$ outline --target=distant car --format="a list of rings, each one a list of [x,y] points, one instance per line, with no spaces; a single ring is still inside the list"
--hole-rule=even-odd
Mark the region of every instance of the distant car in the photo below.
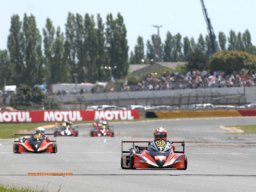
[[[114,131],[110,129],[110,127],[108,125],[106,126],[99,125],[101,124],[101,121],[96,121],[93,123],[93,127],[90,131],[90,136],[93,137],[114,137]]]
[[[36,137],[36,134],[15,134],[15,136],[20,136],[20,137],[15,139],[13,145],[13,152],[16,153],[57,153],[57,146],[56,141],[48,139],[48,135],[53,135],[51,134],[47,134],[40,136]]]
[[[179,150],[178,151],[176,147],[170,148],[169,149],[164,151],[160,151],[159,148],[155,147],[154,149],[148,148],[148,143],[149,145],[150,141],[122,141],[121,147],[121,168],[124,169],[141,169],[158,168],[165,169],[186,170],[187,168],[187,158],[185,154],[185,142],[181,141],[173,141],[172,144],[182,148],[183,149]],[[124,147],[125,143],[126,144],[132,145],[131,146],[127,151]]]
[[[252,103],[244,105],[244,108],[248,109],[249,107],[249,109],[256,108],[256,103]]]
[[[60,136],[69,136],[78,137],[79,133],[79,131],[74,127],[76,126],[71,126],[70,128],[66,129],[66,127],[62,125],[58,125],[55,129],[54,134],[55,137]]]

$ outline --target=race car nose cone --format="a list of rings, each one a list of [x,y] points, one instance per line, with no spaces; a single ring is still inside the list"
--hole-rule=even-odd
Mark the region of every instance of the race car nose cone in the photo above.
[[[157,160],[156,162],[159,167],[163,167],[163,166],[165,162],[166,161]]]

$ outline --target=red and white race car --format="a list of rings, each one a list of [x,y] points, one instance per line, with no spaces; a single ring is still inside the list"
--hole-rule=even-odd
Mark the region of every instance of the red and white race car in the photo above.
[[[16,136],[20,136],[20,137],[15,139],[13,145],[13,152],[16,153],[27,153],[25,152],[34,153],[57,153],[57,146],[56,141],[52,140],[51,140],[46,136],[50,135],[54,135],[52,134],[46,134],[42,135],[32,134],[15,134]]]
[[[90,130],[90,136],[93,137],[99,137],[103,136],[114,137],[114,131],[110,129],[108,123],[105,121],[103,121],[103,124],[101,121],[97,121],[93,123],[93,129]]]
[[[77,129],[76,128],[72,126],[73,127],[66,128],[65,126],[61,125],[60,125],[56,127],[54,133],[54,135],[55,137],[60,136],[69,136],[78,137],[79,133]]]
[[[185,154],[185,141],[175,141],[171,142],[172,146],[165,149],[160,149],[153,143],[149,141],[122,141],[121,162],[121,169],[139,169],[158,168],[162,169],[163,168],[170,169],[183,170],[187,170],[187,158]],[[124,149],[124,145],[128,144],[129,146],[128,150]],[[181,148],[181,150],[177,150],[177,148]]]

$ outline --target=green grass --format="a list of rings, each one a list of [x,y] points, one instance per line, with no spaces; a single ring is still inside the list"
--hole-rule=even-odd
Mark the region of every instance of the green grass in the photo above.
[[[18,133],[19,131],[26,130],[33,130],[38,127],[43,125],[47,125],[52,123],[7,123],[3,124],[4,123],[0,124],[0,138],[13,138],[15,133]]]
[[[244,133],[249,134],[256,134],[256,125],[245,125],[241,126],[235,126],[235,127],[244,131]]]
[[[38,190],[34,190],[27,188],[17,188],[8,186],[0,185],[0,192],[40,192]]]

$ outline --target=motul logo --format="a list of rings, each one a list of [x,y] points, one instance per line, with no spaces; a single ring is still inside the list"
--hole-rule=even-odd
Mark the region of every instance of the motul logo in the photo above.
[[[118,111],[96,111],[95,114],[95,120],[100,119],[105,119],[110,121],[113,120],[132,120],[135,118],[132,115],[130,110],[122,110]]]
[[[30,113],[28,112],[24,112],[18,111],[20,112],[6,112],[0,113],[0,122],[31,122],[32,120],[30,116]]]
[[[80,114],[80,111],[51,111],[49,112],[45,111],[44,114],[44,121],[64,121],[68,120],[73,121],[81,121],[83,120]]]
[[[166,161],[166,156],[155,156],[155,160],[158,161],[156,160],[162,161]]]

